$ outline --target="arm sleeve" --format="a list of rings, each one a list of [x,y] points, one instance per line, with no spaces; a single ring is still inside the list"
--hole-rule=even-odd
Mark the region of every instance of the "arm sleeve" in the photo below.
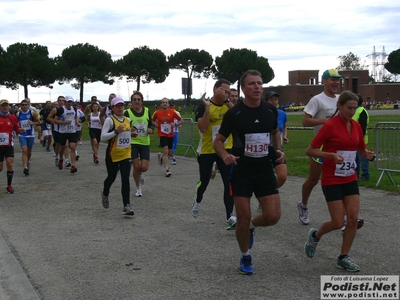
[[[115,133],[113,131],[114,126],[113,121],[109,116],[105,121],[102,128],[101,135],[101,141],[107,141],[115,137]]]
[[[319,109],[319,101],[318,103],[317,98],[313,97],[308,103],[304,109],[303,111],[308,114],[311,115],[314,119],[314,117],[316,113]]]

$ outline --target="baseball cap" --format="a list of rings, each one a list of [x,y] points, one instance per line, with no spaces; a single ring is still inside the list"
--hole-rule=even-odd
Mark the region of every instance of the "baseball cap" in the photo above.
[[[114,106],[120,103],[121,103],[125,104],[123,99],[119,97],[116,97],[112,99],[111,106]]]
[[[71,96],[65,96],[65,101],[74,101],[73,97]]]
[[[279,97],[279,94],[274,91],[270,91],[266,93],[265,99],[267,100],[271,97],[275,95],[278,97]]]
[[[0,100],[0,105],[5,104],[9,104],[9,101],[5,99],[1,99],[3,100]]]
[[[342,76],[337,72],[338,71],[334,69],[330,69],[325,71],[324,72],[322,76],[322,79],[328,79],[329,77],[338,78],[342,78]]]

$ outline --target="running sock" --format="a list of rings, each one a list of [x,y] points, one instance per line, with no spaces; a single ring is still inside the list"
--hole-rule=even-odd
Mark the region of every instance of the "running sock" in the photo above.
[[[13,177],[13,175],[14,171],[7,171],[7,185],[11,185]]]
[[[342,260],[342,259],[346,257],[348,255],[341,255],[337,257],[339,258],[338,259]]]
[[[312,237],[317,241],[319,241],[319,240],[316,236],[316,231],[312,233]]]
[[[252,219],[250,223],[249,229],[254,229],[255,227],[252,222]]]
[[[250,252],[248,250],[246,253],[242,253],[242,256],[246,256],[250,255]]]

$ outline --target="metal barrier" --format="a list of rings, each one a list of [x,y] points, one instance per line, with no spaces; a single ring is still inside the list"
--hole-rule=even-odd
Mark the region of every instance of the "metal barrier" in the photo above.
[[[382,172],[376,185],[378,186],[384,174],[388,176],[393,185],[396,185],[390,173],[391,172],[400,172],[400,122],[378,122],[375,127],[374,130],[376,141],[376,162],[375,160],[376,169]]]
[[[192,118],[183,118],[184,122],[179,128],[179,137],[177,146],[187,147],[186,151],[184,155],[185,156],[190,149],[194,152],[195,156],[197,153],[194,147],[194,123]]]

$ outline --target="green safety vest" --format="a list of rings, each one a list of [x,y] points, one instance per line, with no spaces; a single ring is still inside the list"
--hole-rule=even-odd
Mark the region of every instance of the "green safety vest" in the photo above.
[[[360,106],[361,107],[358,107],[353,117],[353,121],[354,120],[358,122],[359,122],[360,115],[364,110],[367,116],[367,127],[369,123],[369,115],[367,111],[366,111],[364,107]],[[368,137],[367,128],[364,137],[364,141],[367,146],[368,143]]]
[[[131,109],[127,109],[129,116],[132,125],[136,127],[138,130],[139,135],[135,138],[131,137],[131,144],[148,145],[150,145],[150,136],[147,132],[148,127],[147,127],[149,119],[148,118],[148,109],[147,107],[143,107],[144,111],[144,113],[142,117],[137,117],[132,113]]]

